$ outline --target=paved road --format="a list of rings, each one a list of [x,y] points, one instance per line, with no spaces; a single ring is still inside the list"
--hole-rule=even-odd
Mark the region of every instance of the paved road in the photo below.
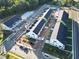
[[[39,59],[45,59],[42,53],[42,49],[44,45],[45,40],[37,40],[34,46],[32,47],[37,50],[34,51],[34,52],[38,58]]]
[[[79,59],[79,24],[77,22],[73,21],[73,51],[74,55],[73,53],[73,59]]]
[[[42,53],[41,49],[36,49],[38,50],[34,51],[35,53],[38,58],[39,59],[45,59],[45,58]]]
[[[14,35],[4,42],[4,45],[6,49],[6,51],[8,51],[13,47],[11,46],[15,46],[14,45],[21,35],[25,33],[26,31],[25,27],[23,25],[22,28],[15,33],[14,34]]]
[[[74,10],[75,8],[74,13],[73,11],[74,15],[73,25],[72,30],[73,28],[73,34],[72,38],[73,36],[72,44],[72,48],[73,58],[71,59],[79,59],[79,22],[78,24],[79,20],[79,16],[78,13],[79,13],[76,9],[75,7]]]

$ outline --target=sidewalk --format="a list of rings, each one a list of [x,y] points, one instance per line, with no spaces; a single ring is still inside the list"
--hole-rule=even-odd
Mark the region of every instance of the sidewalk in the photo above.
[[[26,59],[38,59],[38,58],[32,50],[29,50],[29,52],[27,54],[16,45],[14,46],[13,47],[10,51],[20,56],[21,56]]]

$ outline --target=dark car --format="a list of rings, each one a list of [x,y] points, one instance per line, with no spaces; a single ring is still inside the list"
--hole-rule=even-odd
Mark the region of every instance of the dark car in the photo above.
[[[21,46],[20,45],[20,49],[21,49],[26,53],[28,53],[28,48]]]

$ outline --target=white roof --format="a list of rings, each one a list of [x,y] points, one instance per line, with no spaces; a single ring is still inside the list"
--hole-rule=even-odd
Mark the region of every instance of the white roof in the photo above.
[[[75,0],[73,1],[78,2],[79,0]]]
[[[30,11],[25,13],[20,17],[23,19],[27,19],[27,17],[31,16],[34,12],[35,11]]]

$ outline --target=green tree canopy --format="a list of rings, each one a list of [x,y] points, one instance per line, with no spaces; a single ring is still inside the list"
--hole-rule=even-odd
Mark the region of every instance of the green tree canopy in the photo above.
[[[11,0],[0,0],[0,7],[5,7],[6,8],[10,6],[12,6],[12,4]]]

